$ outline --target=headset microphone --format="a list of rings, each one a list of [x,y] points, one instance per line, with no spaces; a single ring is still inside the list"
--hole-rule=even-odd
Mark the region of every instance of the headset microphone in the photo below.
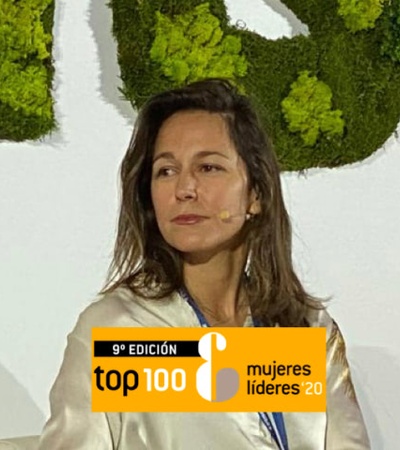
[[[252,215],[249,213],[242,214],[244,213],[232,215],[227,209],[223,210],[218,214],[216,215],[224,222],[229,222],[232,218],[241,217],[245,217],[247,221],[249,219],[250,219]]]

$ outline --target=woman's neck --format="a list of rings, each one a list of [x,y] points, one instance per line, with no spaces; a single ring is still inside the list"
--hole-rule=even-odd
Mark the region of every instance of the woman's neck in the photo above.
[[[242,284],[242,278],[245,255],[242,247],[232,251],[221,253],[204,261],[194,260],[194,258],[185,258],[183,269],[185,286],[191,296],[204,315],[210,325],[215,326],[242,326],[247,316],[248,310],[248,304]]]

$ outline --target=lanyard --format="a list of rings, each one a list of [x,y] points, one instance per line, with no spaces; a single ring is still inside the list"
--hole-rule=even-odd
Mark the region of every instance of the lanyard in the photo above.
[[[279,449],[282,450],[289,450],[287,439],[286,431],[283,417],[282,413],[272,412],[272,421],[270,418],[268,413],[262,412],[258,412],[259,416],[271,434]]]
[[[282,413],[276,412],[272,413],[272,421],[267,412],[259,412],[258,414],[260,418],[270,433],[275,442],[280,450],[289,450],[285,426],[283,417]],[[201,311],[193,299],[190,295],[185,288],[180,288],[178,292],[187,302],[191,306],[195,313],[202,328],[203,327],[210,327],[206,319]],[[257,321],[253,321],[255,326],[261,326],[261,323]]]

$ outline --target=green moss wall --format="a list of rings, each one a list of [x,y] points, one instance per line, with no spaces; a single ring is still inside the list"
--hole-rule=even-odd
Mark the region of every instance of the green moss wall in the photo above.
[[[346,8],[346,0],[341,0],[341,14],[337,0],[282,0],[310,30],[309,36],[298,36],[271,41],[251,31],[229,25],[225,3],[221,0],[208,1],[210,13],[218,19],[218,24],[224,36],[236,36],[240,41],[240,50],[238,54],[246,64],[246,71],[231,74],[234,79],[255,102],[266,130],[272,138],[283,169],[291,171],[317,167],[336,167],[365,159],[381,146],[396,128],[400,117],[400,66],[394,57],[390,57],[388,47],[395,54],[397,30],[393,25],[394,19],[399,20],[400,9],[386,3],[371,2],[371,10],[360,10],[365,20],[357,21],[358,30],[351,29],[353,9]],[[155,42],[157,29],[157,13],[176,21],[183,14],[190,14],[197,6],[205,3],[198,0],[111,0],[110,5],[113,12],[113,31],[118,43],[118,54],[123,84],[123,94],[136,107],[140,107],[150,95],[176,85],[177,79],[166,75],[163,62],[151,57],[151,50]],[[293,91],[293,85],[303,72],[329,88],[330,98],[329,109],[339,116],[344,126],[338,133],[319,132],[315,141],[306,139],[300,129],[296,131],[283,110],[282,103]],[[307,113],[308,100],[304,99],[304,114]]]
[[[36,139],[47,133],[55,127],[51,93],[51,84],[53,73],[51,61],[52,33],[54,6],[54,0],[26,0],[22,1],[2,0],[0,4],[0,139],[19,141],[30,139]]]

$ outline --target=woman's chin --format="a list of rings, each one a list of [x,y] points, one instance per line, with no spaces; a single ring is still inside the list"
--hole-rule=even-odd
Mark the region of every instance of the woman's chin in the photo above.
[[[198,264],[207,262],[211,259],[219,254],[224,252],[228,250],[234,250],[230,246],[225,243],[220,243],[216,245],[208,245],[202,244],[196,245],[192,244],[181,245],[179,246],[174,246],[182,255],[185,261],[192,264],[196,263]]]

